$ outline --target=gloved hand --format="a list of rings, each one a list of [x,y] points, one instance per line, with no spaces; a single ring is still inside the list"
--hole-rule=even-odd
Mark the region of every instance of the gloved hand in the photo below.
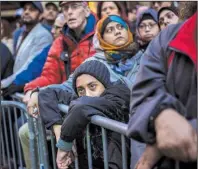
[[[2,94],[3,97],[6,97],[11,95],[17,92],[23,92],[24,86],[26,85],[17,85],[13,83],[11,85],[6,88],[2,89],[3,93]]]

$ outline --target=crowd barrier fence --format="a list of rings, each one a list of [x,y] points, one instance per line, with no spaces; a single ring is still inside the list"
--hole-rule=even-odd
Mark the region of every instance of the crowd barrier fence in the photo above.
[[[36,169],[40,168],[41,169],[57,169],[56,162],[55,137],[51,131],[46,131],[41,119],[39,115],[38,118],[33,118],[28,115],[28,122],[30,141],[30,156],[32,164],[31,168]],[[122,168],[127,169],[128,164],[127,163],[126,142],[125,137],[127,128],[127,124],[122,123],[117,121],[106,118],[101,116],[96,115],[91,118],[91,123],[97,126],[100,126],[102,130],[103,155],[104,157],[104,169],[108,169],[108,165],[107,138],[107,130],[110,130],[119,133],[121,138],[122,156]],[[28,114],[25,106],[22,102],[24,95],[19,93],[15,93],[12,97],[14,101],[2,101],[1,103],[3,107],[2,110],[5,107],[9,109],[10,107],[19,108],[22,113]],[[91,169],[93,168],[92,156],[91,151],[91,143],[90,136],[89,125],[87,125],[86,134],[87,150],[88,168]],[[50,140],[51,144],[52,160],[52,164],[50,167],[49,160],[49,156],[47,144],[47,140]],[[59,109],[63,112],[68,113],[68,106],[59,103]],[[75,168],[78,169],[79,167],[78,160],[78,156],[75,159]],[[21,148],[19,152],[20,162],[20,168],[22,166],[22,162],[21,158],[22,154]],[[19,138],[17,134],[18,143],[19,145]],[[13,140],[11,136],[10,141],[13,142]],[[6,137],[7,142],[10,140]],[[1,143],[4,144],[4,142]],[[1,154],[1,149],[0,152]],[[13,168],[8,168],[11,169]]]

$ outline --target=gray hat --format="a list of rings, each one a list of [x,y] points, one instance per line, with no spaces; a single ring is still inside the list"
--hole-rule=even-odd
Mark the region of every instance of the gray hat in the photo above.
[[[84,74],[88,74],[94,77],[103,84],[105,88],[109,86],[111,83],[110,78],[110,74],[108,68],[102,62],[94,60],[93,60],[82,63],[74,72],[73,77],[73,88],[76,93],[77,93],[76,86],[76,80],[80,75]]]

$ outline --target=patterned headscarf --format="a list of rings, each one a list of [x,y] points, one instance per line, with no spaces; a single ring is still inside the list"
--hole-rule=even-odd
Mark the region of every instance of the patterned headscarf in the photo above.
[[[131,58],[131,49],[133,45],[134,47],[133,40],[133,36],[129,28],[129,27],[125,21],[120,17],[116,15],[111,15],[103,18],[97,23],[96,30],[96,34],[100,44],[100,46],[103,50],[108,61],[114,62],[118,62],[122,59],[125,59],[129,57],[130,56]],[[115,46],[108,43],[101,37],[103,37],[103,33],[106,27],[110,22],[116,22],[122,25],[128,32],[128,42],[125,44],[121,46]]]

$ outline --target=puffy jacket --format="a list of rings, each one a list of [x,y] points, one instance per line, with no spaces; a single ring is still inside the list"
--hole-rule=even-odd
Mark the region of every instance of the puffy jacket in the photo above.
[[[64,49],[63,40],[66,45],[69,49],[67,51],[70,57],[70,69],[72,73],[86,58],[88,58],[94,54],[95,54],[95,51],[92,44],[92,38],[94,34],[94,28],[97,20],[95,16],[91,13],[89,17],[87,19],[87,24],[84,31],[83,30],[82,36],[78,40],[74,38],[73,31],[69,29],[67,25],[64,26],[63,30],[63,34],[62,34],[54,41],[50,50],[48,54],[48,56],[40,77],[31,82],[26,84],[24,90],[26,93],[28,90],[32,90],[38,87],[43,87],[52,84],[59,84],[63,82],[67,79],[65,69],[65,65],[63,60],[61,60],[60,56]]]

